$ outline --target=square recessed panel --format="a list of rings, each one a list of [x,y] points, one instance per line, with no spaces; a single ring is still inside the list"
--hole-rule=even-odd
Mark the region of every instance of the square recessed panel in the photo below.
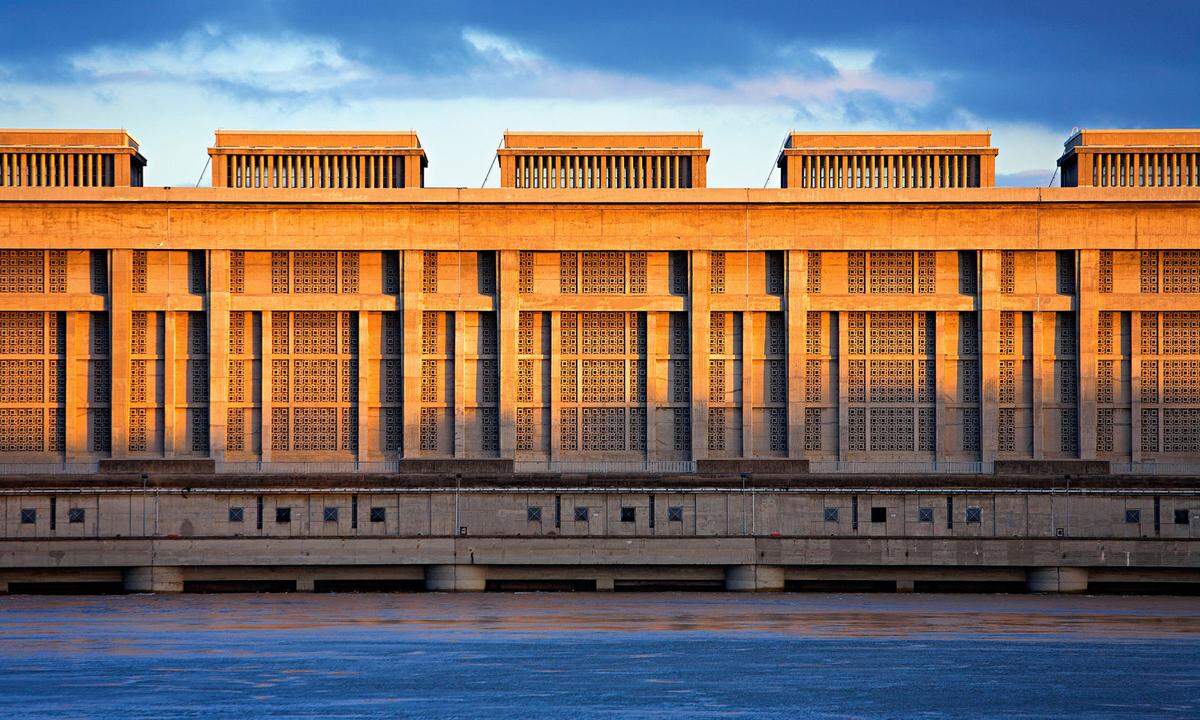
[[[339,509],[336,507],[325,507],[323,510],[323,522],[337,522],[339,517]]]
[[[239,523],[244,521],[244,509],[241,507],[230,507],[228,510],[228,521],[232,523]]]
[[[982,519],[982,510],[978,507],[967,507],[966,512],[965,519],[967,523],[980,523]]]
[[[632,507],[622,507],[620,510],[620,516],[621,522],[628,523],[632,523],[636,521],[636,509]]]
[[[85,509],[81,508],[70,508],[68,511],[68,523],[83,523],[85,520]]]
[[[527,522],[541,522],[542,516],[542,511],[541,507],[527,507]]]
[[[1125,523],[1140,523],[1140,509],[1125,509]]]
[[[833,522],[835,523],[839,521],[839,512],[838,508],[824,508],[823,518],[825,522]]]
[[[887,507],[872,507],[871,510],[870,519],[872,523],[886,523],[887,519]]]
[[[1190,511],[1187,509],[1176,509],[1174,512],[1174,522],[1178,525],[1188,525],[1190,522]]]
[[[589,509],[586,507],[576,507],[574,510],[574,520],[577,522],[589,522]]]
[[[683,522],[683,507],[668,507],[668,522]]]
[[[276,522],[282,524],[291,523],[291,507],[281,507],[276,509]]]
[[[386,522],[386,508],[382,507],[372,507],[370,510],[370,522]]]
[[[37,520],[37,510],[34,508],[21,509],[20,516],[20,522],[23,524],[35,524]]]
[[[934,513],[933,508],[918,508],[918,522],[926,522],[930,523],[934,521]]]

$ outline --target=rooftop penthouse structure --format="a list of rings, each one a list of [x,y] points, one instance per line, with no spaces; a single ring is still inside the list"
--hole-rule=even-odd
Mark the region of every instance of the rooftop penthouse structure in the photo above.
[[[138,145],[125,130],[52,130],[0,129],[0,187],[118,187],[141,186],[146,159],[140,154]]]
[[[669,189],[706,187],[706,166],[710,150],[703,147],[703,136],[699,131],[687,133],[643,132],[633,133],[530,132],[505,131],[504,146],[497,151],[501,169],[500,187],[527,189]]]
[[[835,579],[914,587],[951,580],[1079,590],[1095,582],[1200,582],[1200,188],[1195,187],[1195,131],[1080,133],[1068,143],[1062,188],[994,188],[996,152],[987,133],[792,133],[778,158],[783,188],[709,188],[701,133],[506,133],[499,189],[424,188],[425,151],[414,133],[217,132],[210,188],[139,187],[142,158],[125,133],[0,131],[0,376],[0,588],[56,578],[124,583],[128,589],[180,589],[192,583],[287,579],[304,590],[347,579],[424,583],[432,589],[477,589],[538,580],[607,589],[669,581],[756,590]]]
[[[211,181],[213,186],[248,189],[286,188],[361,189],[390,189],[423,186],[427,158],[415,132],[303,132],[218,130],[215,135],[215,145],[207,149],[212,163]]]
[[[1057,160],[1062,176],[1062,187],[1103,187],[1124,188],[1147,187],[1200,187],[1200,130],[1085,130],[1076,131],[1064,144],[1064,154]]]
[[[998,150],[990,146],[990,132],[793,132],[788,135],[777,161],[782,188],[831,189],[912,189],[991,187],[995,185],[995,160]]]

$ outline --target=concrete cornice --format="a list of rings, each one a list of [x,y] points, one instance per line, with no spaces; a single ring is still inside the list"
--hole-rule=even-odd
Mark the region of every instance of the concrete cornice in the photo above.
[[[841,204],[862,205],[885,204],[943,205],[950,204],[1123,203],[1200,203],[1200,188],[974,188],[952,189],[843,189],[837,190],[717,188],[654,190],[592,190],[574,189],[552,190],[452,188],[358,189],[266,189],[146,187],[111,187],[107,188],[0,188],[0,203],[89,204],[93,203],[204,204],[369,205],[448,205],[818,205]]]

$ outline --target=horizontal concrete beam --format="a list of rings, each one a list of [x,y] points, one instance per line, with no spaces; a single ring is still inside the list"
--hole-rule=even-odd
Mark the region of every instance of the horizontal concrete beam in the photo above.
[[[773,538],[653,537],[590,537],[286,538],[50,540],[0,541],[0,568],[90,568],[165,565],[191,566],[432,565],[469,564],[507,565],[721,566],[765,564],[794,567],[817,566],[1023,567],[1200,568],[1200,543],[1187,540],[1123,539],[849,538],[813,537]]]

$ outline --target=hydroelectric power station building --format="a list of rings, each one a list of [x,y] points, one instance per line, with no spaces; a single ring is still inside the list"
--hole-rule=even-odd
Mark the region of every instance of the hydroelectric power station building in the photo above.
[[[16,592],[84,584],[162,591],[227,587],[298,589],[410,585],[451,590],[515,587],[927,588],[985,586],[1067,590],[1200,585],[1200,130],[1082,130],[1066,141],[1059,188],[994,188],[996,151],[987,132],[791,133],[778,157],[780,189],[710,189],[702,134],[506,132],[499,156],[500,189],[425,188],[426,153],[414,132],[216,132],[209,188],[143,187],[144,156],[125,131],[1,131],[0,155],[0,588]]]

